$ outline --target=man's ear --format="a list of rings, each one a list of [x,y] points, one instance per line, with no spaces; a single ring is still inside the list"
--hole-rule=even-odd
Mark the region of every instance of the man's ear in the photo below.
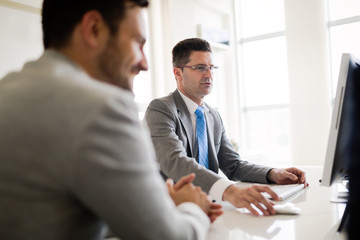
[[[174,67],[173,70],[174,75],[177,81],[181,81],[182,79],[182,72],[181,68]]]
[[[94,10],[85,13],[81,21],[81,30],[83,37],[84,40],[87,45],[92,48],[96,48],[104,44],[109,34],[109,29],[104,20],[102,16],[98,11]]]

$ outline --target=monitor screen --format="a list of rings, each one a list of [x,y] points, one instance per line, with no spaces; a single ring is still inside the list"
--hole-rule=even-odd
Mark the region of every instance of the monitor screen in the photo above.
[[[350,54],[344,53],[342,56],[339,75],[336,95],[333,109],[332,118],[325,161],[322,179],[321,180],[321,185],[326,186],[330,186],[332,183],[348,174],[347,167],[349,163],[352,134],[356,126],[354,117],[355,115],[354,110],[357,104],[360,104],[356,99],[358,98],[355,93],[355,89],[356,81],[360,81],[360,61]]]

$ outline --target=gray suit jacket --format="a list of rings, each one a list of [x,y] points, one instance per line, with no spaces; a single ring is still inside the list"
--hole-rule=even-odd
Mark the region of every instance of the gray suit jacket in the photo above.
[[[0,239],[22,240],[27,239],[77,240],[103,239],[105,221],[113,232],[122,239],[204,239],[210,224],[209,219],[199,207],[191,203],[186,203],[176,207],[170,198],[158,170],[150,137],[140,124],[132,93],[111,86],[90,78],[82,69],[60,53],[49,50],[39,60],[26,64],[21,72],[10,74],[0,81]]]
[[[203,190],[208,192],[212,186],[220,177],[218,174],[219,167],[229,179],[263,183],[267,183],[266,179],[266,175],[270,168],[258,165],[251,164],[245,161],[241,160],[239,155],[234,149],[227,137],[225,131],[221,118],[218,112],[206,104],[209,111],[205,112],[208,135],[209,157],[209,167],[210,171],[198,164],[197,153],[197,147],[193,143],[193,128],[190,113],[178,90],[168,96],[163,98],[153,100],[149,105],[145,117],[150,130],[152,139],[162,174],[166,177],[170,177],[177,181],[183,176],[192,173],[196,173],[194,184],[201,186]]]

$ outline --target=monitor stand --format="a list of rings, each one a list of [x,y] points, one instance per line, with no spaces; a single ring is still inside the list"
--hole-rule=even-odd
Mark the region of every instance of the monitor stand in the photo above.
[[[348,178],[344,178],[343,182],[342,180],[343,189],[337,192],[336,200],[332,202],[342,203],[346,203],[346,205],[341,221],[339,226],[337,230],[339,233],[343,230],[344,227],[347,223],[349,212],[349,206],[348,202],[349,194],[349,182]]]
[[[348,182],[350,182],[346,179],[339,182],[334,184],[334,185],[336,184],[336,191],[335,193],[330,200],[330,202],[335,203],[346,203],[348,202],[349,194],[349,186]]]
[[[340,233],[343,229],[347,222],[349,213],[349,204],[347,204],[341,220],[339,227],[338,226],[337,232],[339,232]]]

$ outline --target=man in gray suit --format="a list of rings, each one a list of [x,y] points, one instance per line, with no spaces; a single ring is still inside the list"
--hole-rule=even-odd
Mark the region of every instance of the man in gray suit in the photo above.
[[[205,239],[210,223],[220,212],[219,208],[210,202],[206,194],[192,185],[193,175],[183,178],[175,186],[168,180],[166,188],[159,174],[150,137],[140,124],[136,106],[133,100],[132,85],[134,76],[148,67],[142,48],[146,40],[144,23],[140,9],[148,5],[147,0],[45,0],[43,4],[42,21],[45,52],[38,60],[27,63],[20,72],[11,73],[0,80],[0,239],[50,239],[54,240],[103,239],[106,222],[117,236],[124,239]]]
[[[271,204],[260,192],[268,192],[276,201],[278,197],[268,186],[255,186],[244,189],[238,188],[226,179],[222,179],[218,174],[219,167],[229,179],[239,181],[248,181],[262,183],[275,183],[279,184],[302,183],[307,185],[304,172],[296,168],[278,169],[255,165],[242,160],[231,144],[228,139],[219,113],[204,102],[204,97],[210,93],[212,88],[212,71],[215,67],[213,63],[210,45],[204,40],[197,38],[191,38],[179,42],[172,50],[173,70],[177,83],[177,89],[167,97],[153,100],[147,109],[145,117],[149,126],[158,161],[163,175],[178,180],[181,176],[191,173],[196,173],[194,184],[199,186],[217,201],[225,200],[237,207],[244,207],[250,210],[255,215],[259,214],[253,206],[254,205],[266,215],[276,214]],[[198,109],[203,109],[206,121],[206,129],[201,131],[207,132],[205,140],[199,140],[196,131],[198,124],[198,118],[197,113]],[[205,150],[199,151],[201,141],[206,143]],[[199,160],[199,155],[204,156],[205,151],[205,163]]]

